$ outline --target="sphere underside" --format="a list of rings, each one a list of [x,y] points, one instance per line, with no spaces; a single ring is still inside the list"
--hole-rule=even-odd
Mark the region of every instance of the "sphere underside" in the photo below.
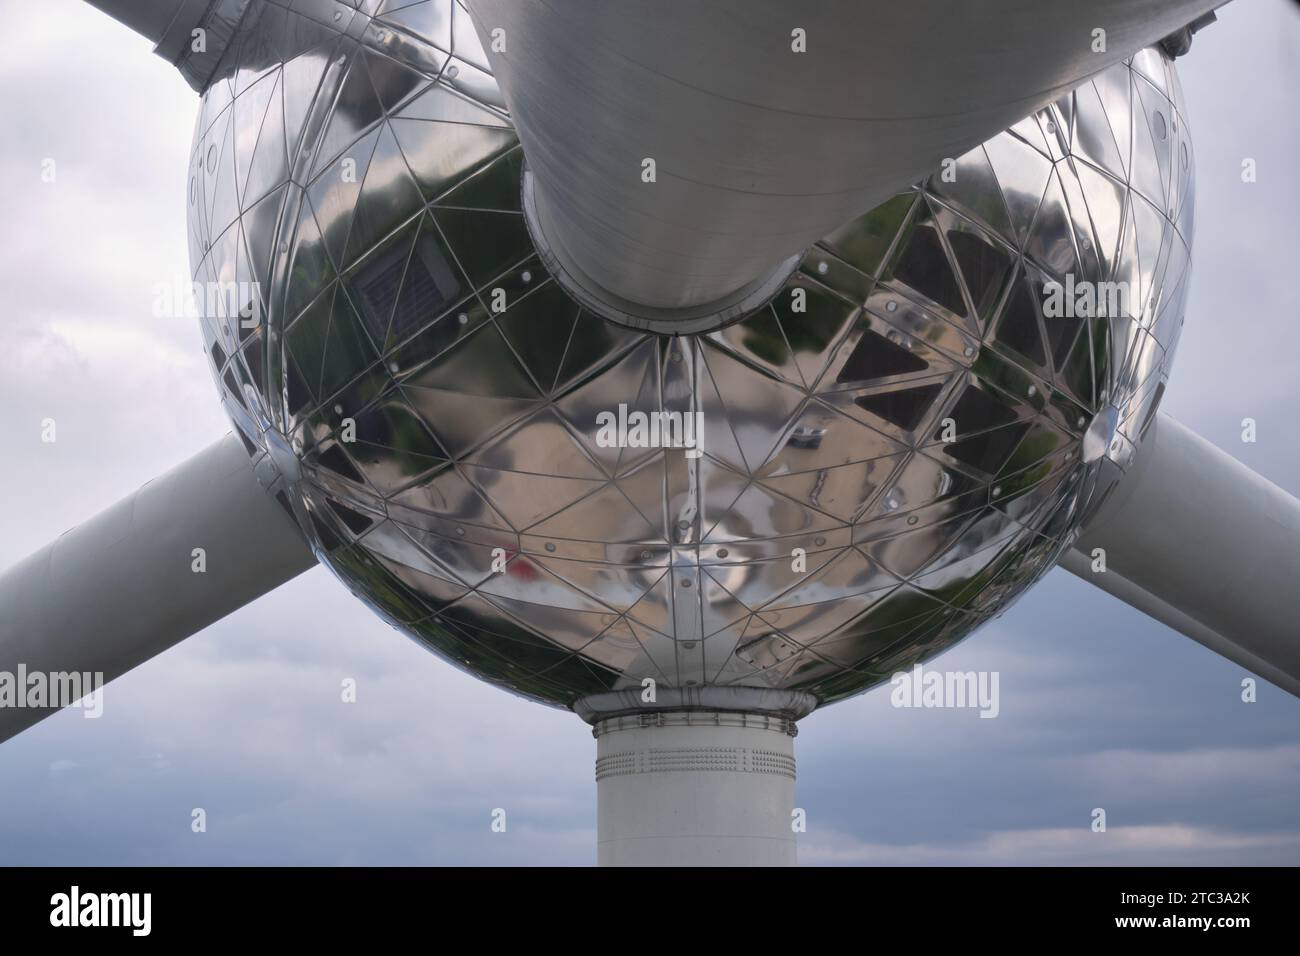
[[[1173,64],[1148,49],[821,240],[770,303],[733,325],[705,334],[669,337],[628,330],[578,307],[544,270],[520,211],[521,151],[465,9],[446,0],[429,0],[339,25],[256,1],[202,105],[191,161],[189,234],[196,281],[247,290],[242,316],[224,305],[204,313],[203,332],[226,408],[254,456],[279,472],[274,484],[322,560],[355,593],[405,633],[481,678],[541,701],[565,706],[651,678],[662,688],[723,687],[805,692],[823,704],[861,691],[961,640],[1049,569],[1087,514],[1122,474],[1160,399],[1182,320],[1191,235],[1193,163]],[[638,413],[664,426],[698,426],[696,450],[634,440]],[[1083,292],[1091,288],[1115,310],[1090,316]]]

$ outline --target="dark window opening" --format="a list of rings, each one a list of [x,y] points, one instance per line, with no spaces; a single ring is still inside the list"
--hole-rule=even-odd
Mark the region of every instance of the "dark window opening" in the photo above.
[[[912,431],[921,423],[942,388],[941,383],[913,388],[861,396],[854,399],[855,404],[888,422],[906,431]]]
[[[938,232],[933,225],[923,224],[916,227],[908,244],[895,265],[894,276],[914,289],[956,315],[966,315],[967,310],[958,282],[943,248]]]
[[[929,367],[926,361],[905,348],[867,329],[860,337],[847,361],[837,377],[838,383],[866,381],[902,374],[924,371]]]

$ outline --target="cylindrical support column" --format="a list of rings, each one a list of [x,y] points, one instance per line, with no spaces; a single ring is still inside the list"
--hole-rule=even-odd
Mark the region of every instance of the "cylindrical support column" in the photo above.
[[[693,324],[702,310],[717,306],[720,322],[808,245],[1105,69],[1201,16],[1224,0],[1002,0],[995,2],[839,0],[800,4],[782,0],[564,0],[467,0],[536,179],[529,223],[549,254],[548,268],[585,303],[614,301],[618,314],[644,306],[643,327],[672,332],[673,309]]]
[[[592,731],[597,740],[598,860],[600,866],[792,866],[797,862],[793,822],[795,775],[794,722],[784,717],[728,712],[686,711],[612,717],[597,721]]]

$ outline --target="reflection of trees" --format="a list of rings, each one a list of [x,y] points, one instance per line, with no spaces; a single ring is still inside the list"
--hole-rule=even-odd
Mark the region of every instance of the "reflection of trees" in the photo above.
[[[894,197],[831,234],[825,241],[838,256],[868,275],[875,275],[878,268],[916,199],[916,193],[908,192]]]
[[[1036,476],[1035,481],[1040,480],[1050,471],[1051,465],[1049,457],[1062,443],[1062,437],[1047,429],[1036,429],[1028,434],[1020,443],[1003,468],[1003,473],[1016,485],[1022,488],[1026,486],[1020,474],[1023,470]],[[1038,467],[1032,469],[1028,467],[1037,463]]]
[[[780,324],[772,320],[766,310],[744,324],[745,334],[743,344],[759,357],[775,365],[783,365],[788,349],[796,354],[819,355],[829,346],[854,308],[801,275],[796,275],[772,301],[772,309]],[[793,312],[791,292],[796,287],[806,291],[806,312]]]
[[[787,344],[776,321],[765,313],[754,319],[747,320],[744,324],[744,336],[742,340],[745,347],[757,357],[773,365],[779,366],[784,363],[787,352]]]
[[[743,343],[756,357],[775,365],[783,364],[788,350],[797,354],[820,355],[829,345],[853,307],[797,272],[771,303],[780,324],[771,321],[766,310],[746,321]],[[828,236],[824,243],[837,256],[868,276],[873,276],[915,201],[915,193],[907,193],[892,198]],[[806,291],[806,312],[792,312],[790,291],[800,287]]]

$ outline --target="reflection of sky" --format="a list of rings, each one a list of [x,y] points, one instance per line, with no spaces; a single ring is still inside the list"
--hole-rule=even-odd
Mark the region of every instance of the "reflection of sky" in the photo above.
[[[111,685],[100,721],[65,711],[0,748],[0,863],[258,863],[590,862],[594,860],[593,740],[577,718],[517,700],[478,683],[397,636],[318,568]],[[1300,863],[1300,702],[1262,684],[1257,705],[1239,702],[1240,669],[1058,570],[1000,619],[942,659],[943,667],[1000,671],[1001,715],[891,709],[888,687],[814,715],[801,724],[799,802],[810,815],[800,854],[805,862]],[[226,429],[191,320],[151,318],[154,286],[187,279],[183,196],[195,98],[143,42],[74,0],[33,5],[1,0],[9,29],[0,38],[0,105],[7,133],[0,161],[1,280],[9,306],[0,327],[0,500],[5,504],[0,566],[11,563],[217,438]],[[1293,279],[1300,137],[1292,91],[1300,88],[1300,18],[1292,4],[1272,0],[1227,6],[1182,63],[1198,162],[1198,232],[1191,306],[1164,408],[1293,493],[1300,492],[1295,356],[1300,350],[1300,299]],[[1258,420],[1259,443],[1240,443],[1240,420]],[[1093,807],[1108,810],[1108,833],[1089,832]],[[40,421],[57,419],[58,444],[40,443]],[[207,809],[208,833],[190,833],[192,808]],[[357,679],[358,703],[340,703],[340,681]],[[1242,158],[1257,160],[1258,183],[1240,183]],[[507,809],[507,833],[489,831],[493,808]],[[40,182],[44,158],[56,160],[57,183]]]

